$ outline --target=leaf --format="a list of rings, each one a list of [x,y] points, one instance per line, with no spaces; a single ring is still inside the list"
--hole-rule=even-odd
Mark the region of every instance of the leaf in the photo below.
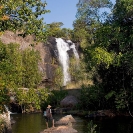
[[[111,97],[115,95],[116,92],[114,91],[110,91],[109,93],[105,95],[105,97],[107,100],[111,98]]]

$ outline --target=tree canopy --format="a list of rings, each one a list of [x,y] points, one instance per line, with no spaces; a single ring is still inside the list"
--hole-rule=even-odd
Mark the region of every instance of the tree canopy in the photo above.
[[[84,60],[86,63],[86,69],[89,71],[93,71],[93,79],[96,86],[98,85],[101,90],[100,91],[104,93],[105,97],[108,102],[108,108],[112,108],[123,109],[131,107],[132,103],[132,92],[133,86],[132,88],[133,68],[133,61],[132,63],[133,54],[132,49],[133,51],[132,32],[133,20],[132,16],[133,6],[133,2],[130,0],[117,0],[112,10],[112,5],[110,1],[105,0],[101,1],[93,0],[92,1],[86,0],[79,0],[79,2],[77,5],[78,9],[77,14],[77,19],[74,23],[74,28],[75,34],[79,39],[83,45],[82,48],[83,48]],[[111,8],[110,14],[103,13],[105,20],[103,21],[103,16],[99,14],[99,9],[107,7]]]
[[[45,9],[45,8],[47,4],[46,2],[42,2],[41,0],[16,0],[1,0],[1,6],[0,10],[1,10],[0,14],[2,15],[2,19],[0,21],[0,31],[10,30],[14,31],[18,31],[24,36],[31,34],[33,34],[35,35],[37,39],[45,40],[47,36],[46,29],[47,27],[45,23],[44,25],[43,18],[40,18],[41,15],[51,11]],[[6,20],[8,21],[3,21]]]

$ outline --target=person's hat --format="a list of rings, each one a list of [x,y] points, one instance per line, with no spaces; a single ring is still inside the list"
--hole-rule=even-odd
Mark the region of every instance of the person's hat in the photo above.
[[[47,108],[51,108],[51,104],[50,106],[49,104]]]

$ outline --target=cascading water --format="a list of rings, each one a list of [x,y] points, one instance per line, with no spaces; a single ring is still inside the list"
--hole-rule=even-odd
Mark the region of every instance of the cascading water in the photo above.
[[[59,60],[62,66],[64,79],[63,84],[65,87],[67,83],[71,81],[71,77],[69,73],[69,56],[67,51],[71,49],[72,47],[75,56],[77,60],[78,58],[79,60],[79,56],[76,50],[75,45],[74,43],[73,43],[69,40],[68,39],[66,43],[63,39],[59,38],[56,38],[57,46],[57,48],[59,56]],[[72,44],[70,47],[68,43],[71,43]]]
[[[78,53],[75,47],[75,45],[71,40],[67,40],[67,42],[73,44],[69,47],[74,50],[73,51],[73,52],[76,58],[77,63],[78,65],[79,57]]]
[[[56,38],[58,52],[59,56],[59,60],[62,66],[63,70],[63,74],[64,78],[63,84],[65,87],[67,83],[71,81],[71,79],[70,75],[68,71],[69,67],[69,57],[67,51],[70,50],[68,43],[66,43],[63,39],[59,38]]]

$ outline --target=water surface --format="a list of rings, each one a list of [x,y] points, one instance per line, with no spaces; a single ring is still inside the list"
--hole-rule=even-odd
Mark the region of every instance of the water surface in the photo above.
[[[15,114],[11,115],[16,122],[16,123],[12,125],[12,129],[13,133],[38,133],[46,129],[45,118],[44,120],[43,114],[39,113],[35,114]],[[123,117],[116,117],[118,118],[114,118],[106,119],[108,118],[97,119],[93,119],[93,123],[97,125],[96,129],[97,133],[133,133],[133,118],[126,117],[122,118]],[[76,121],[76,123],[73,123],[73,128],[77,130],[78,132],[79,133],[88,133],[88,124],[91,120],[92,119],[77,116],[73,116]],[[53,115],[53,116],[55,120],[56,121],[63,117],[65,115]],[[51,126],[52,126],[51,122],[50,125]]]

